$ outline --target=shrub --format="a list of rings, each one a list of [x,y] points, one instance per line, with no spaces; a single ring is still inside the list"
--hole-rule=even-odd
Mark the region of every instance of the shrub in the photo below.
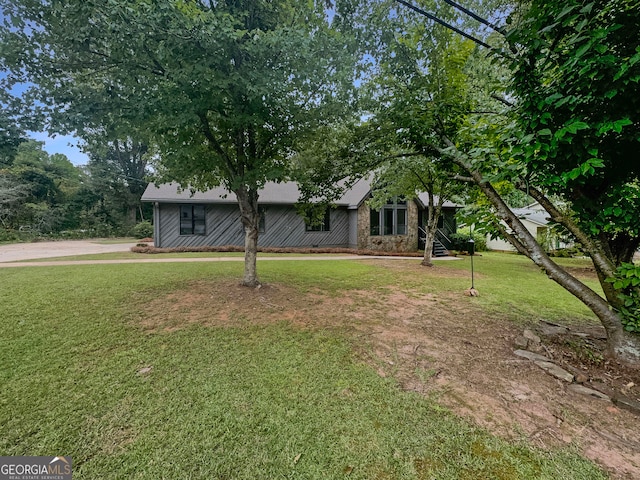
[[[640,267],[630,263],[623,263],[617,270],[614,276],[605,280],[605,281],[613,284],[613,288],[618,291],[618,298],[622,301],[619,310],[626,331],[633,332],[640,334],[640,293],[638,290],[640,287]]]
[[[36,233],[28,231],[22,231],[10,229],[0,228],[0,243],[9,243],[30,242],[39,237],[40,236]]]
[[[140,239],[153,236],[154,230],[152,223],[148,221],[143,221],[134,226],[132,230],[132,234],[135,238]]]
[[[580,257],[585,255],[579,246],[574,246],[572,247],[562,248],[549,251],[549,256],[553,257],[568,258]]]
[[[459,232],[450,235],[449,237],[452,242],[452,250],[468,252],[469,244],[469,239],[470,237],[468,232],[463,232],[459,231]],[[483,234],[477,232],[473,232],[472,237],[474,241],[475,245],[475,252],[487,251],[486,238]]]

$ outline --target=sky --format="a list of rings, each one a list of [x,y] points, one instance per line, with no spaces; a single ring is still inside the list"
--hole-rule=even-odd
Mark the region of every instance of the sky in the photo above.
[[[88,156],[80,150],[77,146],[81,141],[72,135],[61,135],[51,136],[44,132],[35,132],[29,131],[27,134],[29,138],[44,142],[44,150],[50,154],[58,153],[65,154],[74,165],[84,165],[88,163]],[[14,86],[11,92],[12,95],[20,97],[28,85],[24,84]],[[0,76],[4,74],[0,73]]]
[[[65,154],[70,161],[75,165],[84,165],[88,163],[88,156],[81,151],[76,145],[79,143],[79,139],[70,135],[58,135],[52,138],[43,132],[28,132],[29,137],[44,142],[44,150],[50,154],[58,153]]]

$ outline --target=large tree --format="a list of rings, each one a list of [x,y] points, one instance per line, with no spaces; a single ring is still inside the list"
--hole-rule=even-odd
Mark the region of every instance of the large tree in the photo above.
[[[90,189],[103,205],[109,205],[109,210],[120,226],[130,228],[134,226],[138,217],[144,222],[143,206],[141,198],[148,184],[148,179],[150,172],[148,168],[150,154],[148,146],[131,138],[117,139],[111,139],[100,137],[99,141],[93,141],[88,149],[90,159],[86,167],[90,177],[89,184]]]
[[[32,140],[26,140],[18,145],[10,166],[0,170],[6,194],[4,201],[3,227],[16,229],[23,226],[40,233],[47,233],[68,227],[68,203],[80,188],[83,175],[80,169],[72,164],[64,154],[49,155],[43,148],[43,142]]]
[[[640,319],[637,315],[639,271],[631,267],[632,258],[640,243],[640,163],[636,158],[640,143],[640,99],[638,95],[640,80],[640,47],[637,40],[640,18],[637,1],[623,0],[585,2],[574,0],[561,3],[543,0],[529,2],[526,12],[516,20],[507,38],[516,54],[512,65],[514,76],[512,85],[517,104],[513,112],[520,134],[510,150],[514,170],[520,172],[514,180],[546,209],[552,220],[564,226],[591,256],[604,292],[604,299],[582,285],[572,286],[575,282],[550,266],[547,272],[589,306],[598,316],[607,330],[610,353],[620,359],[640,365]],[[560,208],[550,199],[557,194],[571,205],[568,212]],[[634,282],[612,281],[622,273]],[[518,236],[514,240],[526,245]]]
[[[2,28],[3,63],[12,73],[11,79],[35,83],[28,97],[39,100],[38,108],[48,107],[49,128],[56,131],[75,131],[81,136],[121,121],[147,133],[149,143],[157,146],[160,160],[155,167],[161,179],[178,181],[183,187],[200,190],[222,185],[236,195],[245,232],[245,269],[243,283],[249,286],[257,285],[256,258],[258,235],[258,193],[264,182],[285,180],[289,174],[288,163],[297,145],[318,127],[346,113],[352,98],[354,68],[353,41],[342,34],[352,11],[350,1],[337,2],[329,13],[326,2],[246,0],[201,1],[195,0],[118,1],[110,0],[2,0],[0,4],[11,24]]]
[[[474,183],[484,195],[497,221],[492,222],[520,253],[528,256],[551,278],[589,307],[606,328],[609,357],[634,366],[640,366],[640,268],[629,263],[640,242],[639,192],[639,164],[633,154],[640,146],[637,87],[640,80],[640,49],[634,41],[638,26],[637,2],[625,1],[584,3],[534,0],[513,11],[509,33],[504,29],[482,39],[494,48],[472,48],[436,27],[424,28],[424,19],[416,14],[395,17],[386,23],[394,33],[381,42],[376,74],[371,76],[376,104],[370,109],[367,118],[354,127],[337,131],[350,141],[343,147],[334,148],[343,173],[368,165],[363,159],[419,154],[459,166],[458,180]],[[553,222],[563,227],[593,260],[604,295],[599,294],[552,259],[509,207],[502,192],[517,189],[539,201]]]
[[[512,76],[511,89],[506,96],[494,91],[483,99],[463,89],[458,89],[456,105],[470,101],[463,125],[454,126],[448,121],[442,103],[432,101],[424,106],[434,117],[428,124],[432,148],[467,171],[466,179],[475,183],[485,195],[502,224],[502,235],[544,270],[548,276],[577,297],[597,315],[607,332],[609,356],[634,366],[640,366],[640,319],[638,315],[640,269],[629,263],[640,242],[640,219],[637,214],[640,165],[633,156],[640,146],[637,86],[640,79],[640,49],[634,40],[640,24],[636,1],[596,2],[535,0],[527,3],[512,16],[512,24],[506,38],[509,46],[493,60],[502,61]],[[551,220],[565,228],[592,258],[604,293],[603,297],[552,260],[509,207],[496,187],[497,183],[509,183],[534,198],[547,212]],[[497,105],[487,108],[486,98],[500,99],[504,115],[494,115]],[[474,69],[467,65],[461,72],[473,79]]]

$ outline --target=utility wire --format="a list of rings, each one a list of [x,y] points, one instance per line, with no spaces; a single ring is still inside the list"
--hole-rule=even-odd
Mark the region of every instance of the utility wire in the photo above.
[[[451,0],[444,0],[444,2],[450,5],[466,14],[474,19],[496,31],[506,37],[506,32],[503,28],[496,25],[481,17],[473,12]]]
[[[494,50],[494,48],[481,40],[461,30],[420,8],[404,0],[394,0],[397,2],[407,7],[445,27],[482,46],[491,50]]]

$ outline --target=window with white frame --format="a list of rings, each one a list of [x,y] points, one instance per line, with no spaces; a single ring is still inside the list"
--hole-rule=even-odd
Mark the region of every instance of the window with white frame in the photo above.
[[[387,235],[407,235],[407,207],[406,200],[395,197],[379,210],[370,209],[370,236]]]

